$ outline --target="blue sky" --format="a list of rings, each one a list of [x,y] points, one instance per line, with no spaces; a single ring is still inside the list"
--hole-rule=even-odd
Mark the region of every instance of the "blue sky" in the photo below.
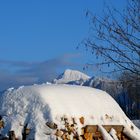
[[[1,0],[0,3],[0,85],[1,85],[0,89],[3,89],[12,86],[24,84],[30,84],[35,83],[42,82],[53,79],[57,74],[61,73],[64,69],[68,68],[77,69],[82,71],[83,66],[86,62],[92,60],[86,52],[81,49],[76,51],[76,46],[86,37],[88,36],[89,24],[88,20],[85,16],[86,10],[90,10],[98,15],[102,15],[102,10],[105,3],[111,3],[118,8],[123,7],[125,0],[112,1],[110,0]],[[94,74],[97,72],[95,71],[88,70],[87,73]]]

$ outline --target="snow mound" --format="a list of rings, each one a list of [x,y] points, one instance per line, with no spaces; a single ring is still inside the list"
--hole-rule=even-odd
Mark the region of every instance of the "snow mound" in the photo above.
[[[70,83],[73,84],[70,82],[74,82],[75,83],[77,81],[81,82],[79,83],[84,82],[90,78],[89,76],[79,71],[67,69],[66,71],[65,69],[65,72],[59,76],[57,76],[59,77],[55,79],[54,78],[53,83],[59,84],[63,84]]]
[[[2,133],[7,134],[9,130],[14,130],[19,139],[21,139],[22,130],[24,125],[27,124],[30,129],[31,127],[31,132],[27,139],[33,138],[37,140],[56,139],[52,136],[46,135],[51,132],[50,127],[46,126],[46,122],[53,122],[58,125],[59,128],[63,128],[64,125],[62,121],[62,117],[67,118],[70,122],[74,118],[79,128],[80,128],[86,125],[123,125],[129,128],[133,126],[135,134],[140,134],[140,132],[125,115],[119,106],[112,97],[105,92],[97,89],[87,87],[67,85],[54,85],[42,84],[44,85],[23,86],[17,89],[10,89],[3,93],[0,99],[0,113],[4,118],[6,127],[2,131]],[[78,119],[82,117],[84,118],[84,122],[82,125]]]

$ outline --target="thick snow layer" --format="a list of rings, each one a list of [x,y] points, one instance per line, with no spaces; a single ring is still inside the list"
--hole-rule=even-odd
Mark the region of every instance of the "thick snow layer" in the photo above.
[[[118,133],[112,128],[110,132],[110,134],[113,138],[115,140],[119,140],[116,135]]]
[[[140,133],[137,134],[137,132],[131,131],[133,130],[128,127],[126,125],[123,132],[128,136],[130,137],[128,138],[131,138],[133,140],[140,140]]]
[[[53,83],[60,84],[64,84],[72,82],[76,82],[77,81],[78,83],[78,80],[80,84],[84,82],[90,78],[89,76],[79,71],[67,69],[68,70],[64,70],[66,71],[62,74],[56,79],[54,79]]]
[[[59,128],[63,128],[62,117],[68,118],[69,122],[74,118],[79,128],[83,127],[85,125],[103,125],[101,124],[107,125],[111,124],[122,125],[126,126],[130,129],[133,125],[133,131],[135,131],[135,134],[139,136],[140,132],[131,122],[126,116],[112,97],[105,92],[97,89],[86,87],[79,86],[61,85],[54,85],[42,84],[44,85],[23,86],[17,89],[12,88],[3,93],[0,99],[0,114],[4,116],[5,124],[6,128],[4,128],[3,133],[6,134],[10,130],[14,130],[17,136],[21,138],[22,129],[25,124],[28,123],[28,127],[31,128],[31,133],[29,137],[33,137],[37,140],[41,140],[48,139],[53,139],[53,136],[47,136],[46,133],[50,133],[51,130],[46,126],[46,122],[53,122],[57,124]],[[84,119],[84,124],[81,124],[79,120],[82,116]],[[79,131],[80,134],[80,128]]]
[[[112,139],[111,134],[110,136],[108,132],[107,134],[107,131],[102,127],[104,126],[99,125],[99,130],[102,134],[104,140],[113,140],[113,137]]]

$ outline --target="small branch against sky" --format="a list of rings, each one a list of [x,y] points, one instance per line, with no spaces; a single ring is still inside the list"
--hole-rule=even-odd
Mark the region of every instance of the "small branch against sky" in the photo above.
[[[139,0],[127,0],[127,5],[122,12],[114,8],[110,7],[106,7],[105,13],[101,16],[97,16],[93,14],[89,11],[86,12],[86,16],[89,17],[90,23],[90,34],[88,38],[84,39],[83,43],[85,47],[89,51],[94,55],[96,55],[98,60],[97,64],[101,66],[108,65],[106,66],[114,67],[114,72],[127,71],[130,73],[140,76],[140,4]],[[96,62],[92,64],[96,64]]]

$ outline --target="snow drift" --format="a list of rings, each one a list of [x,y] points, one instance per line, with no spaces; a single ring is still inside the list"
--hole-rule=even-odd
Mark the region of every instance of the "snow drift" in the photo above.
[[[5,122],[5,127],[1,132],[6,135],[9,130],[14,130],[19,139],[21,139],[22,130],[24,125],[27,124],[30,129],[31,127],[31,132],[27,139],[34,138],[38,140],[52,139],[56,137],[52,135],[46,135],[52,131],[47,125],[46,127],[46,122],[53,122],[58,125],[59,128],[63,128],[62,117],[66,117],[70,122],[74,118],[77,124],[79,129],[78,133],[80,133],[80,128],[86,125],[123,125],[129,130],[133,125],[133,132],[136,137],[140,137],[140,132],[126,116],[123,112],[119,106],[111,96],[105,92],[97,89],[87,87],[67,85],[53,85],[44,84],[42,85],[37,85],[21,87],[17,89],[9,89],[1,95],[0,100],[0,113],[3,117]],[[80,123],[78,119],[82,117],[85,119],[84,124]]]

